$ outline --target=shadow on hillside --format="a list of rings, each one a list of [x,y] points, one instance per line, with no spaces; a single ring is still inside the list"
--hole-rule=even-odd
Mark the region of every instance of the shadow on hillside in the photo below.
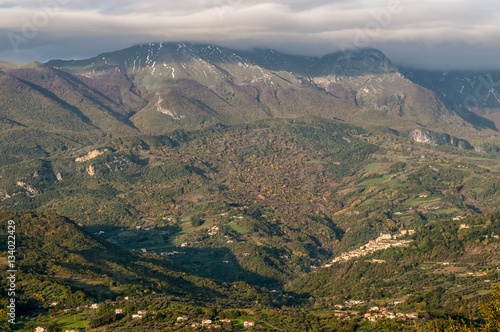
[[[159,292],[166,292],[171,295],[187,296],[191,298],[221,298],[223,294],[204,285],[201,278],[197,284],[194,280],[188,280],[184,269],[171,261],[151,255],[141,255],[120,248],[112,244],[106,243],[106,249],[100,249],[96,248],[70,251],[72,253],[80,256],[85,259],[86,263],[62,262],[58,264],[68,271],[76,271],[75,275],[89,275],[88,280],[102,279],[105,275],[114,282],[118,282],[129,287],[143,286]],[[86,278],[65,277],[74,290],[83,290],[100,300],[116,296],[110,285],[95,285],[86,282]],[[101,243],[106,242],[100,239]]]
[[[244,269],[240,264],[233,253],[227,248],[179,248],[175,250],[183,253],[170,256],[168,258],[181,265],[195,274],[203,277],[210,278],[225,282],[231,282],[242,281],[252,285],[263,287],[270,287],[277,286],[278,282],[276,279],[262,276]]]
[[[473,112],[467,111],[461,111],[463,112],[458,114],[469,123],[476,127],[480,129],[484,129],[488,128],[496,132],[498,132],[499,131],[494,122],[477,114]]]
[[[118,227],[102,226],[95,225],[87,228],[88,232],[96,234],[101,230],[105,230],[102,236],[94,235],[103,243],[107,243],[127,249],[134,248],[137,250],[140,248],[147,248],[148,253],[155,253],[159,260],[165,261],[165,258],[176,263],[182,268],[198,276],[209,278],[224,282],[231,282],[242,281],[252,285],[270,288],[278,287],[279,283],[277,279],[263,276],[247,270],[242,267],[232,251],[226,247],[208,247],[204,248],[182,247],[176,247],[172,242],[180,228],[170,225],[166,227],[154,229],[149,231],[135,231],[134,236],[122,237],[123,230]],[[261,271],[269,267],[268,273],[272,273],[273,268],[268,266],[255,266],[255,268]],[[252,255],[260,255],[255,252],[242,259],[253,259]],[[162,252],[166,254],[161,257]]]

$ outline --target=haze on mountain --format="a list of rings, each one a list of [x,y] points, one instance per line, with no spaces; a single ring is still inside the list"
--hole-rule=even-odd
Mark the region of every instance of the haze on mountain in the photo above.
[[[172,1],[144,1],[139,4],[131,1],[98,1],[72,2],[60,0],[45,3],[32,0],[19,1],[2,1],[0,5],[3,15],[0,25],[0,59],[16,63],[34,60],[44,62],[54,58],[77,59],[88,58],[96,54],[137,44],[161,41],[177,41],[208,42],[233,48],[248,49],[255,47],[276,49],[288,53],[319,56],[339,50],[344,45],[379,48],[397,64],[430,69],[500,69],[497,59],[499,30],[500,3],[490,0],[473,1],[469,0],[414,1],[406,0],[391,2],[381,0],[373,1],[306,1],[302,0],[292,1],[277,0],[271,1],[210,0]]]

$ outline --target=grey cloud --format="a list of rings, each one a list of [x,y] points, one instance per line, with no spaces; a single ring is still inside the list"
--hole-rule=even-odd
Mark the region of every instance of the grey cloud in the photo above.
[[[500,36],[500,3],[490,0],[436,0],[432,1],[401,0],[397,11],[389,11],[392,0],[340,0],[334,1],[276,0],[271,2],[256,0],[197,0],[171,1],[149,0],[141,2],[126,0],[84,1],[52,0],[32,1],[28,0],[16,2],[0,0],[0,10],[4,16],[0,21],[0,59],[15,62],[34,60],[44,61],[54,58],[82,58],[144,42],[181,40],[210,42],[239,48],[260,47],[272,47],[287,52],[311,55],[320,55],[341,49],[342,45],[376,47],[381,49],[396,62],[419,67],[448,68],[476,68],[485,66],[500,69],[497,42]],[[57,1],[66,2],[47,21],[35,26],[38,31],[26,39],[23,33],[27,23],[42,18],[44,11],[39,5]],[[14,52],[7,36],[18,36],[18,52]]]

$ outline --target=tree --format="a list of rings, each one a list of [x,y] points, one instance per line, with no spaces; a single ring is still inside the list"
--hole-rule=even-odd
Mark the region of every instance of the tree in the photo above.
[[[492,291],[489,302],[486,303],[481,306],[481,311],[487,320],[486,326],[489,328],[493,328],[500,329],[500,286],[494,285],[492,287]]]
[[[50,332],[59,332],[60,330],[56,322],[54,321],[50,322],[47,326],[47,331]]]
[[[445,332],[481,332],[498,331],[500,328],[500,286],[495,286],[495,284],[492,288],[492,292],[490,296],[490,300],[482,305],[481,304],[480,310],[482,314],[486,320],[486,322],[478,327],[468,327],[462,323],[461,324],[453,323],[451,325]]]

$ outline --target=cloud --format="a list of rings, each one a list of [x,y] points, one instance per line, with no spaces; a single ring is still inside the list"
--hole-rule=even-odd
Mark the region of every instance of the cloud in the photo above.
[[[54,58],[83,58],[145,42],[158,41],[204,41],[240,48],[259,47],[271,47],[296,54],[321,55],[347,47],[376,47],[388,54],[396,63],[431,68],[473,68],[486,67],[500,69],[500,62],[496,55],[500,49],[496,44],[500,36],[500,2],[489,0],[335,0],[319,0],[315,1],[295,0],[286,1],[236,0],[195,0],[173,1],[148,0],[140,2],[128,0],[89,0],[84,2],[67,0],[13,1],[0,1],[0,59],[8,61],[21,62],[32,60],[44,61]]]

